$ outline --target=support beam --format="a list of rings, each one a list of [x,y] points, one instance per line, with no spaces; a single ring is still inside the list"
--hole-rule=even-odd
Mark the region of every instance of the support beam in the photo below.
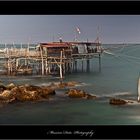
[[[101,54],[99,52],[99,72],[101,72]]]
[[[62,70],[62,56],[63,58],[62,54],[63,56],[62,52],[63,53],[61,50],[60,59],[60,66],[59,64],[60,72],[60,77],[61,81],[63,77]]]
[[[83,64],[83,59],[81,60],[82,66],[82,73],[84,69]]]
[[[90,70],[90,61],[91,60],[87,59],[87,72],[91,71]]]
[[[75,72],[77,72],[77,60],[75,60],[75,65],[74,63],[75,67],[74,65],[75,69]]]
[[[42,68],[42,75],[44,75],[44,66],[43,53],[41,46],[40,49],[41,57],[42,63],[41,61],[42,66],[41,70]]]

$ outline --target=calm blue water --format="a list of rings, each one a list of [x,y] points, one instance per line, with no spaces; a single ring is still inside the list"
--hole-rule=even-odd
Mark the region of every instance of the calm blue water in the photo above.
[[[65,90],[57,90],[55,98],[48,101],[32,103],[19,103],[9,104],[4,106],[0,106],[0,124],[98,124],[133,124],[140,125],[140,104],[127,105],[121,106],[113,106],[109,104],[109,97],[116,97],[135,100],[137,99],[137,83],[138,77],[140,70],[140,45],[135,44],[131,44],[127,45],[119,45],[124,47],[118,48],[110,50],[114,55],[102,54],[102,69],[99,73],[98,59],[94,59],[90,61],[91,67],[90,72],[86,72],[86,68],[82,73],[79,69],[79,72],[68,75],[65,77],[65,81],[75,81],[83,83],[75,88],[82,89],[89,93],[97,95],[99,97],[95,100],[71,99],[64,96]],[[17,84],[21,84],[25,83],[39,85],[43,85],[47,84],[51,82],[58,82],[59,79],[54,77],[30,76],[8,77],[1,76],[0,79],[5,84],[13,82]],[[104,45],[103,48],[110,47],[114,47],[117,45]],[[81,63],[79,60],[78,66],[81,67]],[[83,63],[86,64],[86,61]]]

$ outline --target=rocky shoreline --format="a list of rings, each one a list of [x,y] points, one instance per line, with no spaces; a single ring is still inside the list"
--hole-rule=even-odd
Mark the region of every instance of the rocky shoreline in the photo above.
[[[62,82],[55,84],[57,83],[51,83],[50,85],[46,86],[39,86],[24,84],[26,85],[16,85],[13,83],[9,83],[11,84],[4,86],[6,85],[1,84],[0,87],[0,103],[11,103],[19,101],[19,102],[32,101],[41,101],[45,99],[47,100],[51,97],[55,96],[56,92],[56,89],[62,89],[66,87],[75,87],[78,83],[73,81],[71,82],[66,82],[60,83]],[[64,93],[66,95],[70,98],[77,98],[90,99],[94,99],[97,97],[95,96],[94,96],[85,92],[85,91],[73,88],[71,89],[68,88],[68,91]]]
[[[79,83],[74,81],[69,81],[71,82],[64,82],[52,83],[46,86],[38,86],[25,84],[23,85],[16,85],[13,83],[7,84],[9,85],[0,84],[0,104],[5,104],[17,102],[22,102],[31,101],[29,102],[45,101],[43,100],[47,101],[51,98],[55,97],[57,88],[58,89],[68,89],[62,94],[67,95],[62,97],[66,97],[74,99],[76,98],[85,99],[96,99],[97,97],[97,96],[87,93],[83,90],[77,89],[74,87],[77,85],[79,85]],[[133,103],[133,101],[129,101],[122,99],[116,98],[112,98],[109,100],[109,104],[114,105],[124,105],[129,103]]]

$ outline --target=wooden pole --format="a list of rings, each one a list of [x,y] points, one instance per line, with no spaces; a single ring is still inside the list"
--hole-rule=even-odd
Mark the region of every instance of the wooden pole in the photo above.
[[[8,58],[7,63],[8,75],[10,75],[10,62]]]
[[[90,61],[91,60],[87,59],[87,72],[91,71],[90,70]]]
[[[17,68],[19,64],[19,59],[16,59],[16,71],[17,69]]]
[[[62,67],[63,71],[64,75],[67,71],[67,61],[63,66],[63,69]]]
[[[82,73],[83,71],[83,58],[82,60]]]
[[[75,60],[75,72],[77,72],[77,60]]]
[[[27,66],[27,57],[25,60],[25,66]]]
[[[46,61],[46,76],[48,73],[48,67],[47,58]]]
[[[40,47],[41,56],[42,64],[42,75],[44,75],[44,63],[43,56],[43,52],[41,46]]]
[[[46,72],[46,76],[48,73],[48,57],[47,59],[48,55],[47,47],[45,51],[46,55],[46,66],[45,68]]]
[[[99,52],[99,70],[101,73],[101,54]]]
[[[49,64],[48,69],[48,73],[50,74],[51,73],[51,69]]]
[[[73,70],[75,73],[75,58],[73,61]]]
[[[72,73],[72,69],[73,65],[72,67],[73,63],[72,65],[72,59],[70,62],[70,73]]]
[[[68,73],[70,73],[70,61],[68,61]]]
[[[60,61],[60,66],[59,64],[60,68],[60,79],[62,80],[63,77],[62,72],[62,55],[63,55],[61,50]]]

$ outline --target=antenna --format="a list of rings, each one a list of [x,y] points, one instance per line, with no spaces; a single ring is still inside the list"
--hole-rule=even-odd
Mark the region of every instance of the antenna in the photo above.
[[[98,24],[97,31],[97,43],[99,43],[99,33],[100,29]]]
[[[75,34],[75,41],[79,41],[78,40],[77,38],[79,34],[81,34],[80,28],[78,27],[76,27]]]

